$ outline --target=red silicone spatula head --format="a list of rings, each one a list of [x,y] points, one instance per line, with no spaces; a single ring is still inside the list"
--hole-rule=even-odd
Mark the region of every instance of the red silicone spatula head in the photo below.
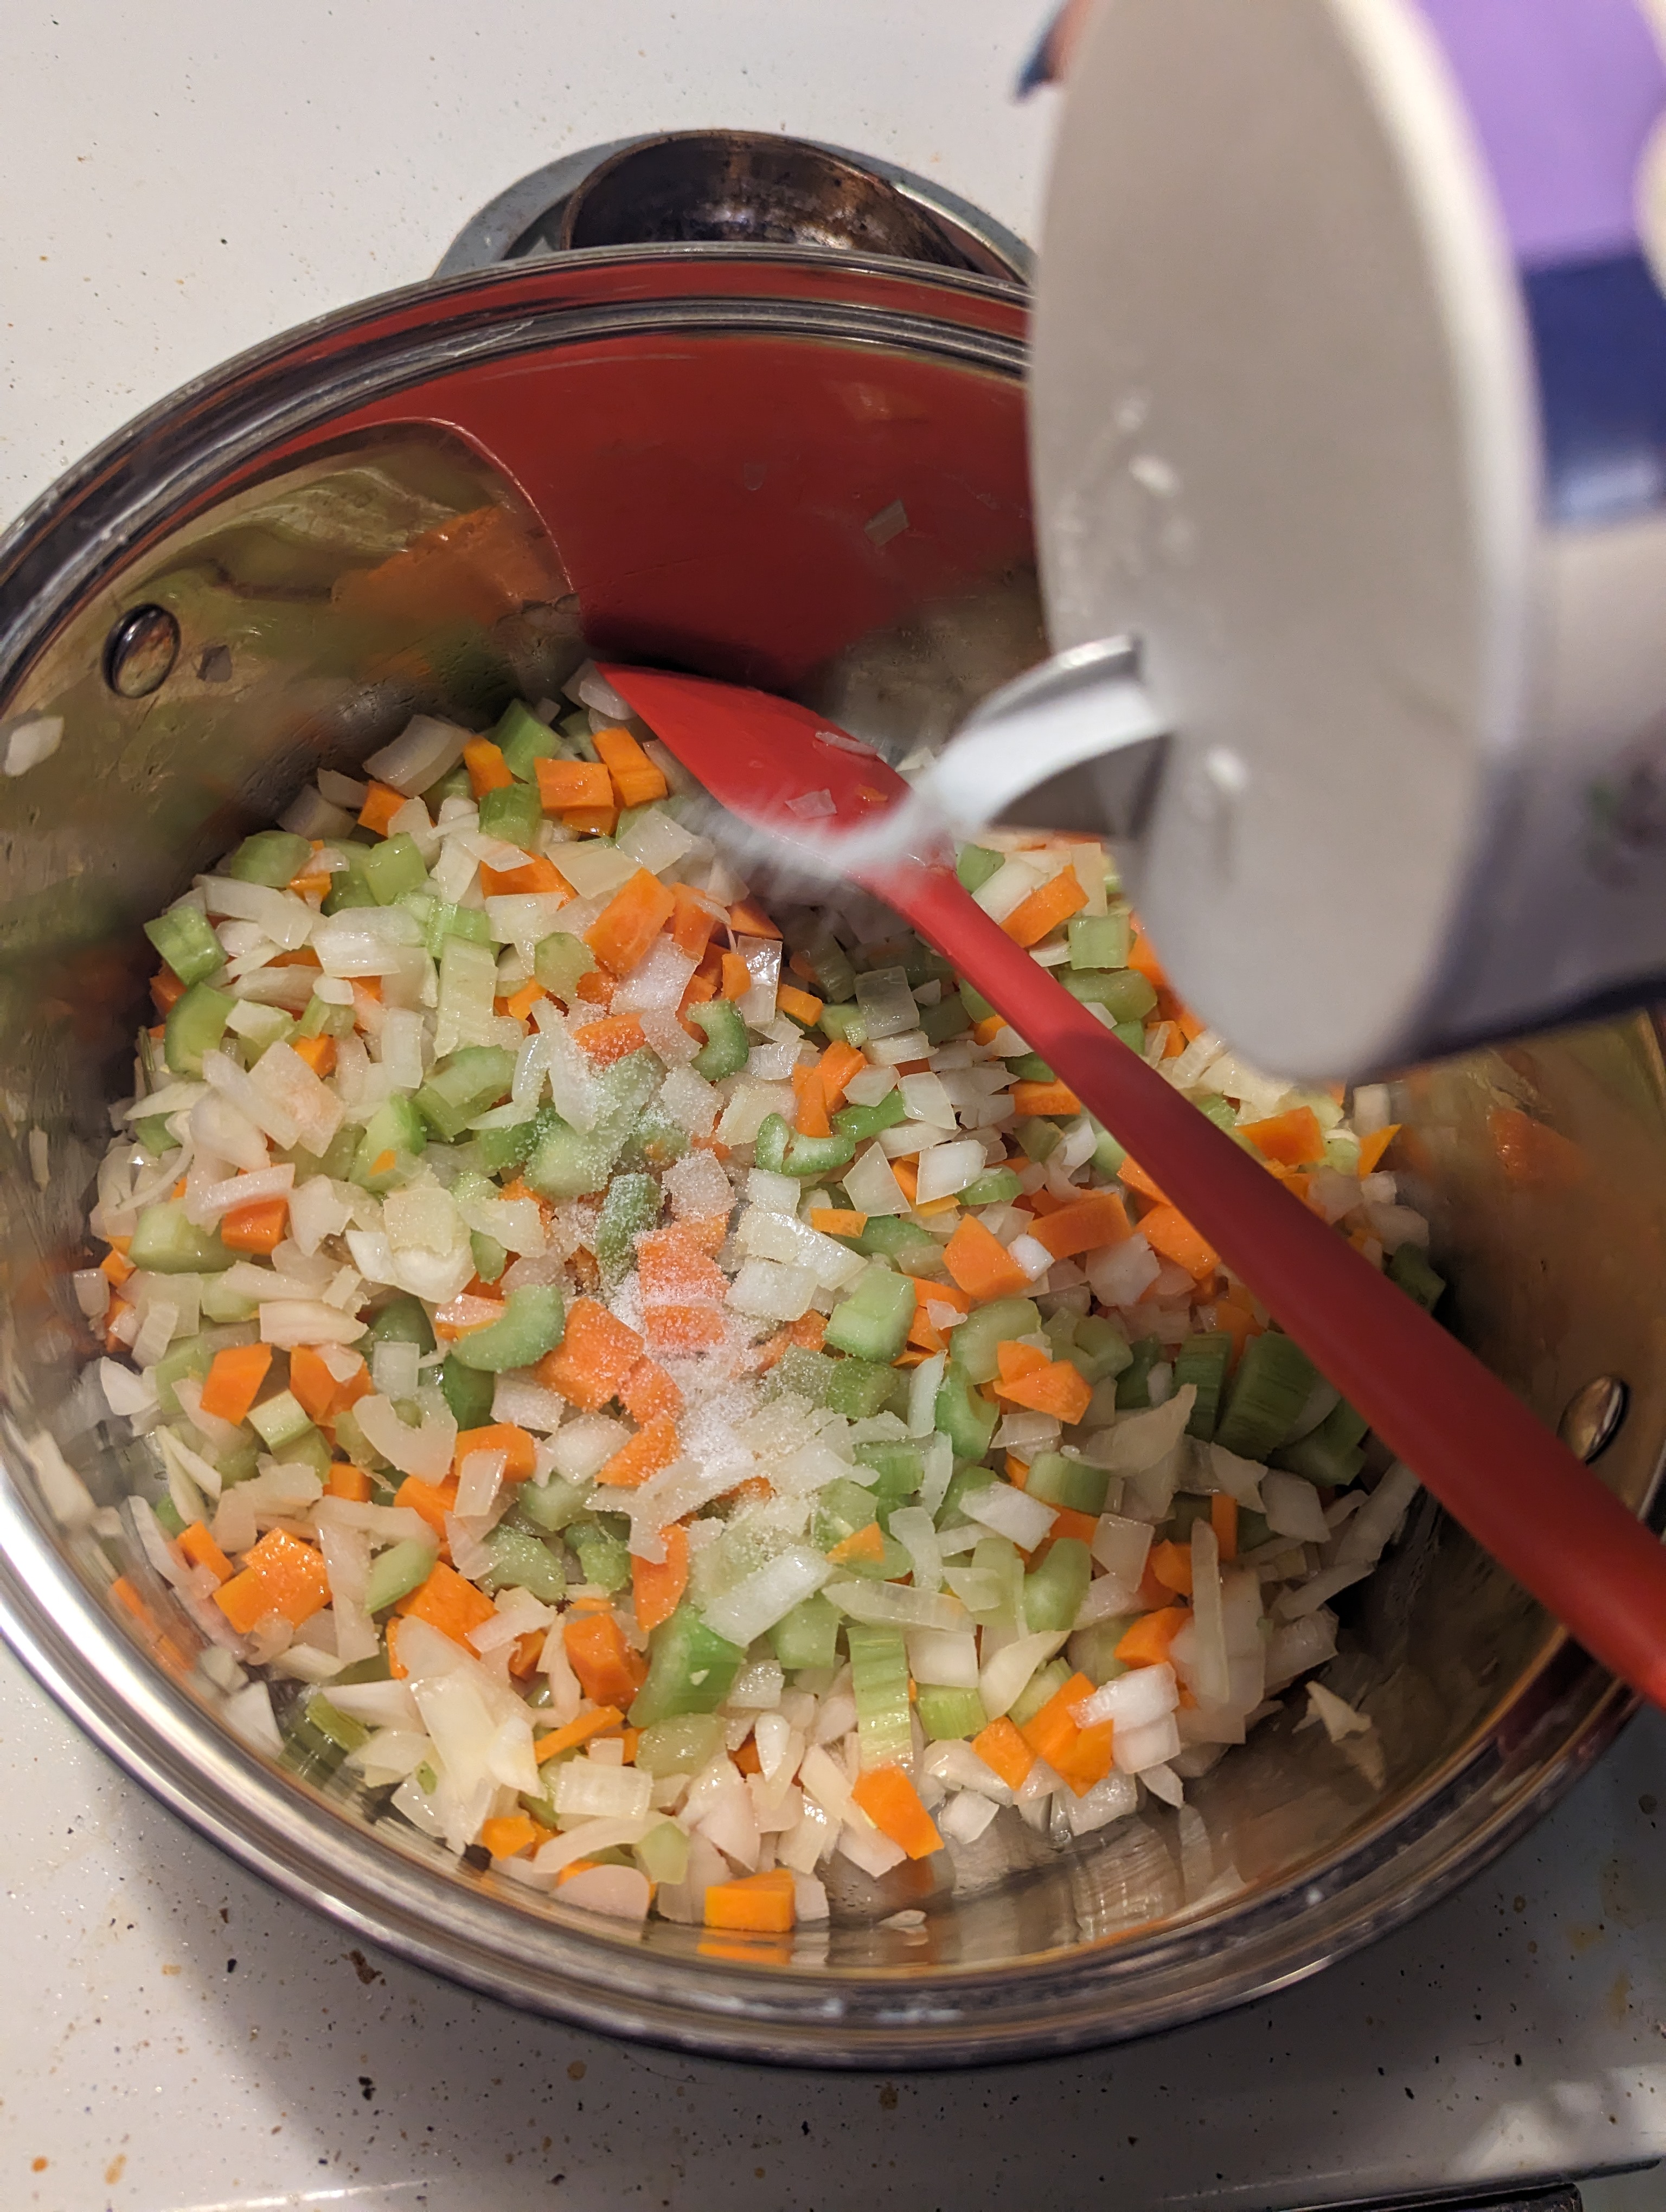
[[[848,872],[888,901],[999,1010],[1111,1132],[1338,1389],[1459,1521],[1598,1658],[1656,1704],[1666,1708],[1666,1552],[1582,1463],[1460,1344],[1117,1039],[984,913],[944,865],[909,860],[854,866]],[[716,799],[751,827],[818,848],[824,863],[837,868],[833,832],[871,827],[909,788],[878,757],[810,711],[768,695],[690,678],[608,665],[603,675]]]

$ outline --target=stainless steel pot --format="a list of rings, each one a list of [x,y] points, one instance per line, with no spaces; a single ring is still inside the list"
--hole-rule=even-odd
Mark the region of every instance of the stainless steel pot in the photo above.
[[[396,294],[299,331],[185,389],[73,471],[0,544],[0,1628],[40,1680],[136,1778],[252,1867],[367,1936],[478,1988],[601,2029],[755,2058],[891,2068],[1015,2057],[1142,2033],[1262,1993],[1322,1966],[1449,1890],[1547,1808],[1626,1717],[1627,1698],[1431,1507],[1356,1607],[1335,1681],[1377,1717],[1387,1767],[1379,1783],[1288,1716],[1195,1785],[1184,1824],[1159,1809],[1018,1869],[968,1856],[951,1892],[927,1863],[867,1891],[828,1932],[747,1951],[665,1922],[626,1930],[444,1856],[370,1801],[320,1795],[228,1734],[186,1629],[91,1517],[121,1496],[131,1471],[76,1382],[88,1343],[68,1291],[91,1176],[143,1001],[141,921],[319,763],[351,766],[419,707],[483,723],[513,689],[550,690],[590,641],[806,696],[881,742],[943,735],[968,705],[1039,657],[1023,426],[1024,295],[976,276],[801,251],[701,246],[578,254]],[[1418,1073],[1400,1091],[1461,1331],[1551,1421],[1578,1396],[1607,1417],[1630,1394],[1602,1469],[1639,1510],[1651,1493],[1665,1427],[1666,1086],[1652,1030],[1633,1020]]]

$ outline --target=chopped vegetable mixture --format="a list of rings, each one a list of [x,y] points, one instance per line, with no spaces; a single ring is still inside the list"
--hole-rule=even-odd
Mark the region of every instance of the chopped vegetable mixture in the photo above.
[[[132,1431],[136,1492],[101,1528],[124,1558],[116,1597],[205,1674],[244,1737],[316,1780],[335,1778],[475,1863],[626,1920],[658,1914],[761,1938],[826,1917],[830,1865],[879,1878],[909,1858],[975,1873],[1008,1820],[1061,1846],[1133,1814],[1148,1793],[1170,1803],[1336,1650],[1335,1596],[1372,1571],[1416,1487],[1179,1212],[1003,1018],[866,895],[770,914],[704,833],[710,805],[587,663],[560,702],[512,705],[489,737],[421,716],[353,778],[329,771],[150,925],[155,1005],[90,1218],[105,1256],[75,1278],[111,1415]],[[1384,1093],[1298,1091],[1243,1066],[1176,1001],[1097,843],[1006,835],[961,851],[962,882],[1035,959],[1415,1298],[1438,1298],[1423,1219],[1398,1197]],[[1311,1716],[1363,1761],[1373,1752],[1368,1720],[1315,1684]]]

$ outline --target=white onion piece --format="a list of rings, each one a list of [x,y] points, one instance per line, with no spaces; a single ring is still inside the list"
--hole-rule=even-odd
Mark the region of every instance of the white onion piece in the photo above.
[[[459,762],[471,732],[457,726],[425,714],[416,715],[399,736],[366,759],[363,766],[368,775],[410,798],[430,787]]]

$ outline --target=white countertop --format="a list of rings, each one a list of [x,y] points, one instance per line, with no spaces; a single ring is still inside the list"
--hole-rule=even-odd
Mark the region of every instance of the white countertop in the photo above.
[[[1666,1722],[1642,1722],[1552,1819],[1462,1894],[1355,1961],[1230,2019],[1073,2062],[912,2080],[779,2074],[624,2047],[508,2012],[373,1954],[240,1872],[124,1780],[0,1654],[1,1958],[13,1996],[0,2021],[0,2204],[9,2212],[271,2212],[307,2205],[429,2212],[520,2212],[533,2203],[809,2211],[1291,2206],[1647,2160],[1666,2151]],[[1045,100],[1015,110],[1006,91],[1041,9],[1010,0],[477,0],[466,10],[434,0],[283,0],[281,7],[13,0],[0,97],[0,323],[5,329],[0,516],[18,509],[82,451],[186,377],[290,323],[429,272],[465,218],[514,179],[569,150],[637,131],[715,124],[788,131],[890,156],[956,189],[1033,238],[1049,117]],[[1591,2212],[1639,2212],[1666,2203],[1658,2174],[1588,2188]]]

